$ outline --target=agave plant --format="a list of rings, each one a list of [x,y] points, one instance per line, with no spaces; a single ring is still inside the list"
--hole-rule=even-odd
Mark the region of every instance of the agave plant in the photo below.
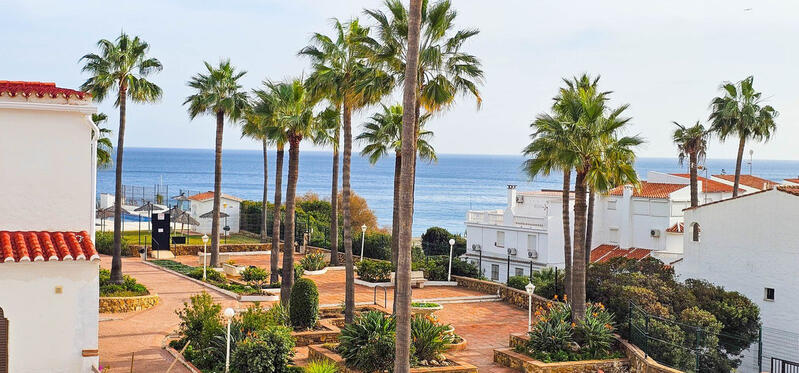
[[[347,367],[366,372],[390,370],[394,363],[395,349],[395,335],[396,325],[395,318],[376,311],[371,311],[358,316],[354,323],[346,325],[342,330],[339,339],[340,343],[337,349],[338,353],[344,358]]]
[[[311,271],[318,271],[324,269],[327,265],[323,253],[313,253],[307,255],[300,260],[300,264],[301,264],[304,270]]]
[[[446,351],[448,345],[453,343],[453,336],[447,332],[450,326],[438,323],[429,316],[417,315],[411,319],[411,343],[415,357],[419,360],[431,360],[435,359],[441,354]]]

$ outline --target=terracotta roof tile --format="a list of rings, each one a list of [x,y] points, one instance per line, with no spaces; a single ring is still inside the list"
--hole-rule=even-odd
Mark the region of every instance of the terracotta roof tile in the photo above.
[[[787,193],[792,195],[799,196],[799,186],[789,186],[786,185],[782,186],[777,186],[777,190]]]
[[[722,192],[733,193],[733,186],[716,181],[699,176],[696,178],[702,182],[702,193],[717,193]],[[682,177],[690,179],[690,174],[671,174],[674,176]],[[741,188],[739,191],[743,191]]]
[[[680,223],[676,223],[672,226],[666,229],[666,232],[673,233],[684,233],[684,222],[678,222]]]
[[[613,258],[620,257],[624,257],[630,259],[640,260],[649,256],[650,256],[652,250],[639,248],[622,249],[617,245],[610,245],[604,244],[598,246],[591,251],[590,259],[592,263],[603,263],[608,261]]]
[[[633,197],[640,197],[651,198],[668,199],[670,194],[676,191],[687,187],[687,185],[680,184],[660,183],[650,183],[643,180],[639,188],[634,189]],[[620,186],[611,190],[608,194],[618,196],[622,195],[624,186]]]
[[[751,175],[740,174],[739,184],[758,189],[763,190],[770,189],[779,184],[777,183],[766,179]],[[734,182],[735,176],[734,174],[726,174],[722,175],[713,175],[713,177],[719,178],[730,182]]]
[[[188,197],[189,200],[201,201],[205,201],[213,198],[215,193],[211,191],[207,191],[209,192],[199,193]],[[232,200],[241,202],[243,200],[237,197],[232,196],[224,193],[222,193],[222,198],[224,198]]]
[[[95,249],[90,236],[86,231],[76,232],[36,232],[0,231],[0,263],[9,262],[50,261],[89,260],[100,260]]]
[[[46,97],[55,98],[60,97],[64,97],[68,98],[74,96],[81,99],[92,96],[88,93],[70,89],[57,87],[53,82],[38,82],[12,81],[0,80],[0,96],[5,95],[13,97],[17,96],[28,97],[32,96],[41,98]]]
[[[799,184],[799,178],[792,178],[788,179],[783,179],[786,181],[792,183]]]

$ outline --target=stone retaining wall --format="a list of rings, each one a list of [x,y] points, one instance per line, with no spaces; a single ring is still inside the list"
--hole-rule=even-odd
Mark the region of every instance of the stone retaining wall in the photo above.
[[[629,364],[628,359],[590,360],[549,363],[545,363],[534,359],[526,355],[514,351],[510,348],[494,349],[494,361],[503,366],[519,370],[526,373],[592,373],[602,371],[611,372],[626,368]]]
[[[306,251],[307,254],[314,253],[321,253],[325,255],[330,255],[330,250],[328,249],[310,246],[307,246]],[[345,253],[341,252],[338,252],[339,264],[344,266],[345,260]],[[356,263],[360,260],[360,256],[353,255],[353,262]],[[383,260],[378,259],[366,258],[372,260],[381,261]]]
[[[347,368],[344,364],[343,358],[338,354],[320,345],[312,345],[308,347],[308,361],[330,361],[337,365],[340,373],[362,373],[359,371]],[[409,371],[412,373],[426,373],[430,372],[451,373],[478,373],[478,369],[474,366],[470,364],[458,361],[454,361],[459,365],[440,367],[421,367],[413,368]]]
[[[149,294],[151,295],[128,297],[99,297],[99,313],[120,313],[136,311],[148,309],[153,307],[159,303],[159,298],[157,294]]]
[[[263,251],[267,251],[271,250],[271,243],[250,243],[246,244],[220,244],[220,252],[242,252]],[[190,255],[194,256],[203,251],[203,245],[170,245],[170,250],[175,256],[186,255]],[[144,245],[130,245],[132,256],[137,256],[140,249],[144,247]],[[152,246],[147,246],[148,255],[152,254]],[[210,245],[208,245],[207,249],[210,254]]]
[[[458,284],[458,286],[488,294],[495,294],[501,297],[503,301],[521,308],[528,309],[528,295],[525,291],[509,287],[503,284],[495,282],[453,275],[452,277]],[[551,301],[534,294],[532,297],[533,308],[540,306],[544,306]]]

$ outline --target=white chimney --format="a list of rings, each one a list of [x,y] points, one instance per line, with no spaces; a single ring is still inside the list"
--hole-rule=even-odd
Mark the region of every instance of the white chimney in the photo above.
[[[517,190],[516,189],[517,185],[510,184],[508,185],[507,186],[508,190],[507,195],[507,200],[508,208],[509,208],[513,211],[515,207],[516,203]]]

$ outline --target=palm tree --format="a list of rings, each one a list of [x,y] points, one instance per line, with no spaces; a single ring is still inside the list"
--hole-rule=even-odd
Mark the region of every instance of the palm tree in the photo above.
[[[341,108],[344,140],[342,174],[343,241],[345,252],[346,279],[345,302],[345,319],[348,323],[353,321],[355,300],[354,289],[354,270],[352,256],[351,212],[350,208],[351,182],[352,125],[351,127],[352,112],[377,101],[391,90],[394,80],[381,70],[367,63],[363,53],[366,45],[376,45],[368,35],[370,30],[361,26],[356,19],[344,24],[337,20],[334,21],[335,38],[331,38],[321,33],[315,33],[311,39],[311,45],[305,47],[298,54],[310,57],[314,70],[307,80],[311,97],[317,98],[322,96]]]
[[[194,89],[195,93],[187,97],[183,104],[189,104],[188,112],[191,120],[202,114],[215,114],[216,120],[214,195],[211,242],[211,255],[210,266],[214,267],[218,266],[219,242],[219,225],[222,171],[222,148],[224,121],[226,117],[232,122],[239,120],[248,109],[248,98],[238,81],[246,72],[237,70],[231,65],[230,60],[222,60],[217,68],[204,61],[207,73],[198,73],[188,82],[188,86]]]
[[[422,0],[410,0],[410,4],[407,21],[406,69],[404,74],[402,131],[401,140],[401,161],[399,219],[400,223],[397,267],[396,271],[395,298],[396,332],[394,373],[410,373],[411,313],[411,250],[414,179],[414,169],[416,150],[416,113],[411,108],[417,102],[418,78],[419,50],[420,28],[422,17]]]
[[[676,122],[672,122],[678,127],[673,134],[673,142],[677,145],[679,152],[679,164],[683,165],[685,158],[689,157],[690,186],[691,190],[691,206],[694,207],[698,206],[698,188],[697,175],[698,163],[702,161],[706,156],[707,144],[707,138],[709,133],[698,120],[695,125],[691,127],[686,127]]]
[[[355,139],[365,144],[360,155],[367,157],[370,163],[374,164],[392,150],[395,154],[393,210],[392,227],[392,248],[398,247],[399,229],[399,190],[401,159],[401,141],[403,108],[400,104],[389,107],[381,104],[382,111],[371,116],[369,121],[364,124],[364,131]],[[429,161],[436,161],[437,157],[432,146],[428,141],[433,135],[433,131],[420,130],[416,148],[421,159]],[[430,114],[424,114],[420,121],[421,128],[429,118]],[[392,249],[392,262],[395,266],[397,262],[397,251]]]
[[[268,236],[267,231],[268,225],[267,221],[268,213],[267,209],[268,201],[268,147],[272,141],[269,137],[267,131],[267,127],[271,126],[274,120],[273,111],[269,101],[260,98],[257,90],[254,91],[255,99],[251,104],[251,110],[245,115],[245,119],[242,128],[242,137],[248,137],[262,142],[264,176],[263,185],[262,206],[260,234],[261,242],[267,242]]]
[[[97,158],[97,168],[104,168],[109,167],[112,163],[112,158],[111,153],[113,150],[113,144],[110,138],[113,130],[100,126],[109,119],[105,113],[94,113],[92,116],[92,121],[99,129],[98,141],[96,150]]]
[[[333,152],[332,169],[331,204],[330,227],[330,266],[339,266],[338,249],[338,199],[334,196],[338,196],[339,166],[339,155],[341,120],[341,113],[338,107],[331,105],[319,115],[317,132],[314,138],[314,143],[321,146],[331,145]]]
[[[84,55],[80,60],[86,62],[81,71],[92,74],[81,86],[81,90],[90,92],[95,100],[102,101],[111,91],[116,90],[115,106],[119,107],[119,121],[115,175],[114,245],[112,253],[111,282],[122,283],[121,241],[122,237],[122,216],[123,190],[122,179],[124,140],[126,125],[126,108],[128,97],[135,103],[156,102],[162,95],[161,88],[147,80],[148,76],[163,69],[159,59],[148,57],[149,44],[136,36],[132,38],[122,32],[115,42],[104,39],[98,41],[99,54],[92,53]]]
[[[725,95],[714,98],[711,104],[711,131],[719,133],[719,138],[723,141],[732,136],[736,136],[739,142],[736,163],[735,177],[733,188],[733,197],[737,196],[738,192],[742,161],[745,144],[747,140],[762,141],[768,141],[776,128],[775,120],[779,113],[770,105],[763,105],[762,93],[754,90],[753,85],[753,76],[750,76],[736,84],[728,82],[723,83],[720,88]]]
[[[293,284],[293,257],[295,238],[295,223],[296,189],[298,177],[300,142],[307,138],[312,140],[314,134],[319,130],[315,127],[317,121],[312,112],[314,104],[300,79],[277,83],[271,82],[266,83],[272,99],[275,116],[275,131],[284,132],[289,144],[288,184],[286,190],[286,209],[285,214],[284,249],[281,286],[281,303],[287,308]]]

